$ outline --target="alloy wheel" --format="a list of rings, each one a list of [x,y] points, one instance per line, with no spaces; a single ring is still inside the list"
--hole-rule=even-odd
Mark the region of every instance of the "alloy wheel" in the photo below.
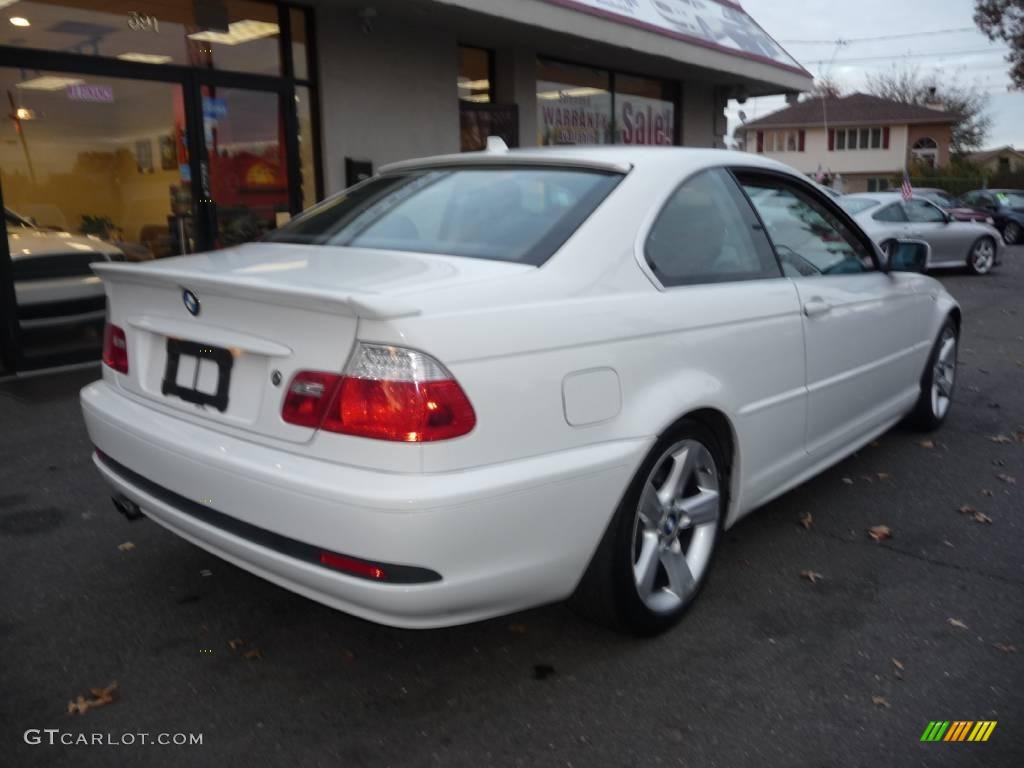
[[[995,258],[995,247],[992,241],[987,238],[983,238],[976,243],[973,248],[971,254],[971,264],[975,272],[981,274],[985,274],[992,268]]]
[[[1010,222],[1006,224],[1003,233],[1004,241],[1009,245],[1017,244],[1021,237],[1021,226],[1014,222]]]
[[[721,502],[718,468],[709,449],[698,440],[686,439],[671,446],[655,464],[644,485],[634,523],[633,542],[633,574],[638,596],[648,609],[659,614],[670,613],[686,602],[696,591],[705,575],[718,533]]]
[[[933,414],[940,419],[944,417],[949,408],[955,382],[957,357],[956,352],[957,340],[954,332],[947,328],[942,335],[932,374],[931,401]]]

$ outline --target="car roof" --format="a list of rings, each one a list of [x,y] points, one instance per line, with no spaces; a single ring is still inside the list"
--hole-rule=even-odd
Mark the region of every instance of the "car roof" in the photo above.
[[[575,166],[624,173],[632,169],[657,169],[671,162],[674,171],[692,172],[706,168],[727,165],[780,170],[803,179],[803,175],[782,163],[744,151],[666,146],[587,145],[583,146],[550,146],[520,149],[497,149],[427,157],[402,161],[385,165],[380,168],[381,173],[423,168],[458,165],[534,165]]]

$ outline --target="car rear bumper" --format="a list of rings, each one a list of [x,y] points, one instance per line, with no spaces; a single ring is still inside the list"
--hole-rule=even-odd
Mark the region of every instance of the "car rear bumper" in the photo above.
[[[429,475],[384,473],[313,459],[231,437],[152,410],[100,380],[82,389],[81,400],[88,432],[99,453],[93,460],[114,490],[136,503],[145,514],[181,537],[271,582],[338,609],[379,623],[412,628],[438,627],[474,621],[567,597],[574,590],[623,492],[654,438],[617,441],[459,472]],[[319,564],[316,554],[320,549],[376,563],[410,566],[440,576],[428,582],[385,583],[342,573]]]

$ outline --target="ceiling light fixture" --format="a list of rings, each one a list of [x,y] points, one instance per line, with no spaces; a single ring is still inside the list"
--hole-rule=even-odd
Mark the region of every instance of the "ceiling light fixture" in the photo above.
[[[67,86],[80,84],[85,82],[84,79],[53,76],[43,76],[17,83],[16,87],[24,89],[47,91],[56,91],[65,89]]]
[[[9,20],[11,24],[17,27],[29,27],[30,23],[28,19],[20,16],[16,16],[14,17],[10,17]]]
[[[209,31],[210,30],[189,34],[188,37],[193,40],[229,45],[236,45],[254,40],[273,36],[279,34],[279,26],[275,23],[246,19],[236,22],[229,23],[228,32]]]
[[[171,62],[174,57],[167,55],[150,54],[139,52],[127,52],[115,56],[121,60],[154,64],[161,64]]]

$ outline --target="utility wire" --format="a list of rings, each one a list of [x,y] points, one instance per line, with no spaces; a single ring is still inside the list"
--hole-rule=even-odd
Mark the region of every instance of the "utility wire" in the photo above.
[[[852,62],[858,62],[882,60],[893,60],[909,58],[941,57],[963,55],[973,55],[989,53],[1004,55],[1007,51],[989,48],[987,49],[917,53],[894,54],[866,57],[852,58],[838,58],[815,60],[804,60],[803,63],[809,65],[818,64]]]
[[[869,42],[899,39],[916,38],[934,36],[972,31],[977,31],[976,27],[966,27],[962,28],[956,28],[926,32],[907,33],[892,35],[845,39],[846,43]],[[789,45],[798,44],[833,44],[837,42],[836,40],[804,40],[781,40],[780,43]]]

